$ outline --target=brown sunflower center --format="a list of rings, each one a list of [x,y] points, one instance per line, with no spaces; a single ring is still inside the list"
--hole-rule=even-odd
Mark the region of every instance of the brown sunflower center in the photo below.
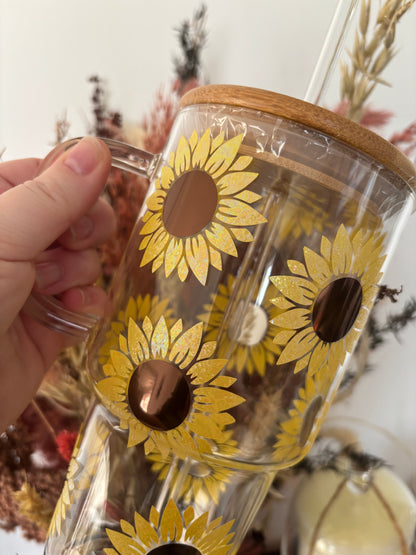
[[[164,202],[163,215],[163,222],[166,229],[171,235],[182,238],[193,235],[201,231],[212,219],[215,213],[217,206],[218,197],[216,185],[212,178],[207,172],[199,170],[193,170],[184,173],[175,180],[172,184]]]
[[[138,365],[131,378],[128,389],[128,399],[131,410],[138,420],[150,428],[160,431],[165,431],[175,428],[183,422],[187,416],[191,402],[191,395],[189,386],[183,373],[176,365],[163,360],[150,360]]]
[[[312,321],[313,327],[316,333],[321,340],[329,343],[338,341],[347,334],[353,325],[357,317],[361,307],[362,299],[362,287],[360,283],[357,279],[350,277],[343,277],[334,281],[321,291],[315,302],[312,313]]]
[[[305,445],[309,437],[312,430],[315,419],[318,412],[321,408],[323,404],[323,396],[319,395],[313,399],[306,411],[302,422],[301,429],[299,434],[298,443],[301,448]]]
[[[148,552],[148,555],[201,555],[200,551],[194,547],[190,545],[178,543],[171,543],[162,545],[155,548]]]
[[[245,310],[244,315],[243,312],[245,301],[240,301],[231,317],[228,331],[228,335],[231,340],[235,339],[238,343],[248,347],[252,347],[260,343],[264,338],[268,329],[268,316],[265,310],[260,306],[253,303],[249,303]],[[238,336],[236,336],[238,331]]]
[[[196,461],[191,464],[190,470],[189,468],[189,473],[192,477],[199,478],[205,478],[211,475],[212,472],[210,467],[206,464],[202,462],[201,462]]]

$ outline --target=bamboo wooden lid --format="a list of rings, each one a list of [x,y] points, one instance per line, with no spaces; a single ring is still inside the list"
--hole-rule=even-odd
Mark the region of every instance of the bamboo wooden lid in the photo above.
[[[413,191],[416,192],[416,169],[412,162],[398,149],[388,141],[364,127],[346,118],[320,107],[295,98],[264,90],[247,87],[228,85],[209,85],[193,89],[183,96],[180,102],[180,108],[198,104],[218,104],[236,106],[260,111],[300,123],[333,137],[363,152],[384,165],[406,181]]]

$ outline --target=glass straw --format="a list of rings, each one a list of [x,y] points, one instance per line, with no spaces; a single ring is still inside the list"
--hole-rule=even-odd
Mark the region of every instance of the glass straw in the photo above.
[[[338,4],[331,22],[321,51],[306,92],[304,98],[305,101],[319,105],[325,92],[343,46],[346,35],[358,4],[358,0],[353,0],[347,1],[343,0],[339,0]]]

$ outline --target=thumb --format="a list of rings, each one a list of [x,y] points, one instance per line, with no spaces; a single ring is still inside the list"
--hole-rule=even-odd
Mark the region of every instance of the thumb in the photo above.
[[[84,215],[93,205],[104,187],[111,165],[111,155],[104,143],[93,137],[86,137],[54,161],[52,165],[34,179],[12,188],[0,196],[0,259],[11,261],[22,261],[31,260],[55,241],[61,234]]]

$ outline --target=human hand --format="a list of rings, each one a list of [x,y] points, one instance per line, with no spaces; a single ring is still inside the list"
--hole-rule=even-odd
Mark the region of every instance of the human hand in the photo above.
[[[44,374],[64,347],[70,344],[68,338],[39,324],[21,311],[33,288],[43,294],[58,295],[66,307],[74,311],[100,314],[105,304],[105,292],[93,285],[100,272],[100,259],[94,247],[106,240],[115,229],[115,217],[109,204],[99,198],[108,176],[111,165],[111,154],[103,142],[89,136],[56,160],[35,179],[41,163],[36,158],[0,163],[0,423],[0,432],[16,420],[35,394]]]

